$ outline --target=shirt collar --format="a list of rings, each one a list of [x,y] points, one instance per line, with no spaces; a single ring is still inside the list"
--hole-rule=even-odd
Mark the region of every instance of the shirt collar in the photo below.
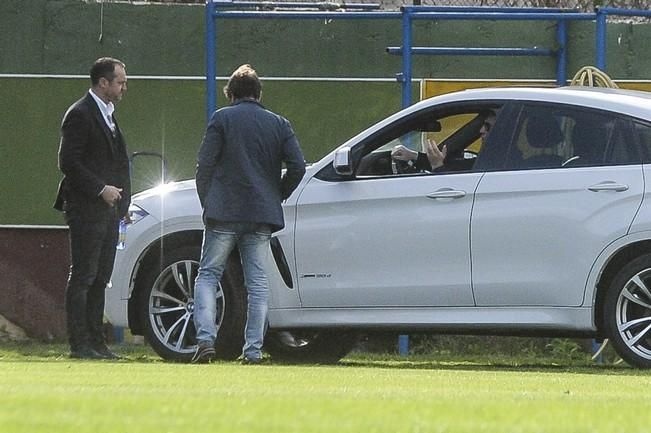
[[[100,98],[96,94],[92,89],[89,89],[89,92],[97,104],[104,117],[108,120],[112,120],[112,115],[115,109],[114,105],[111,101],[107,104]]]
[[[241,103],[247,103],[245,102],[257,104],[262,107],[263,107],[259,100],[252,98],[244,97],[246,98],[241,98],[233,101],[231,104],[232,105],[237,105]]]

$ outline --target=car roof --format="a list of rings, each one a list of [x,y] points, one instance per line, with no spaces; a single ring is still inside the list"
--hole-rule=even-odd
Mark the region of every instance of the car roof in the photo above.
[[[435,104],[477,100],[510,100],[548,102],[581,106],[616,112],[644,119],[651,120],[651,93],[647,92],[623,89],[601,88],[577,86],[567,86],[558,88],[544,87],[497,87],[473,89],[469,89],[433,97],[416,104],[412,107],[416,110]]]

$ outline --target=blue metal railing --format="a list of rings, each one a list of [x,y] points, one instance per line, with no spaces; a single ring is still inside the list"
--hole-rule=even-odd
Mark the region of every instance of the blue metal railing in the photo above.
[[[213,2],[220,8],[232,8],[234,9],[251,8],[259,10],[297,9],[343,10],[344,9],[349,10],[353,9],[360,10],[376,10],[380,9],[380,4],[372,3],[352,3],[322,2],[292,2],[260,1],[238,1],[236,2],[220,1]]]
[[[220,10],[237,8],[241,4],[251,7],[257,6],[268,9],[272,7],[298,9],[309,7],[318,8],[320,3],[266,2],[228,2],[208,0],[206,4],[206,101],[208,121],[216,106],[216,72],[217,66],[216,51],[217,41],[216,22],[218,18],[230,19],[237,18],[244,19],[248,18],[265,19],[396,19],[401,17],[401,12],[388,12],[374,11],[379,8],[379,4],[341,4],[347,9],[361,9],[361,11],[351,12],[347,10],[321,11],[295,10],[291,11],[283,10],[248,10],[244,11]]]
[[[443,55],[540,56],[556,57],[557,62],[556,75],[556,81],[558,85],[564,85],[566,81],[567,59],[566,55],[567,33],[566,21],[577,20],[595,20],[596,14],[592,13],[581,13],[568,9],[536,8],[467,7],[436,7],[406,6],[402,8],[403,42],[402,47],[388,47],[386,52],[402,56],[402,72],[397,76],[402,86],[402,104],[403,108],[411,105],[412,55]],[[555,50],[535,47],[531,48],[496,48],[412,47],[411,41],[411,24],[412,20],[538,20],[557,21],[557,28],[556,37],[558,48]],[[411,47],[407,51],[403,47]]]
[[[574,10],[559,8],[529,8],[430,6],[406,6],[401,8],[400,12],[388,12],[378,11],[379,4],[341,4],[328,2],[320,3],[298,2],[256,2],[252,1],[230,2],[208,0],[206,4],[206,38],[207,116],[209,117],[216,107],[216,51],[217,45],[216,34],[216,22],[217,18],[228,19],[238,18],[275,19],[381,19],[400,19],[402,26],[402,47],[387,47],[388,54],[402,55],[402,71],[396,77],[401,84],[402,94],[401,106],[405,107],[411,105],[412,64],[412,55],[546,56],[557,58],[556,83],[563,86],[566,82],[567,59],[566,55],[567,33],[567,21],[602,19],[605,23],[605,14],[621,10],[606,8],[600,9],[601,13],[580,13]],[[516,47],[510,48],[498,47],[494,48],[468,47],[412,47],[412,24],[414,20],[549,20],[557,22],[557,49],[535,47],[529,48]],[[598,47],[597,64],[605,64],[603,52],[605,51],[605,25],[600,26],[598,21],[597,32]],[[320,10],[304,10],[308,8]]]

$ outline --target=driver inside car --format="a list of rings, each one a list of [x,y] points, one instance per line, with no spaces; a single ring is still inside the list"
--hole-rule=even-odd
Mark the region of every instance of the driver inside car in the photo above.
[[[407,147],[401,144],[396,146],[392,149],[391,156],[393,160],[405,162],[419,171],[444,171],[445,167],[444,165],[447,154],[447,145],[440,148],[434,140],[428,138],[423,145],[425,152],[418,152]],[[496,113],[491,110],[486,116],[479,132],[481,140],[483,145],[496,120]]]

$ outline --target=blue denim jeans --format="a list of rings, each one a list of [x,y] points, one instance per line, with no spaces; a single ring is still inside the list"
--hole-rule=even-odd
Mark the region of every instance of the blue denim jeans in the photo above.
[[[200,266],[195,283],[195,297],[194,322],[197,333],[197,342],[213,344],[217,338],[216,319],[216,294],[217,286],[221,279],[229,256],[237,244],[239,249],[244,275],[244,280],[247,291],[247,317],[245,331],[245,342],[243,348],[243,356],[250,358],[260,358],[266,328],[269,290],[267,277],[264,266],[268,254],[271,231],[269,225],[253,223],[221,223],[207,225],[204,234]]]

